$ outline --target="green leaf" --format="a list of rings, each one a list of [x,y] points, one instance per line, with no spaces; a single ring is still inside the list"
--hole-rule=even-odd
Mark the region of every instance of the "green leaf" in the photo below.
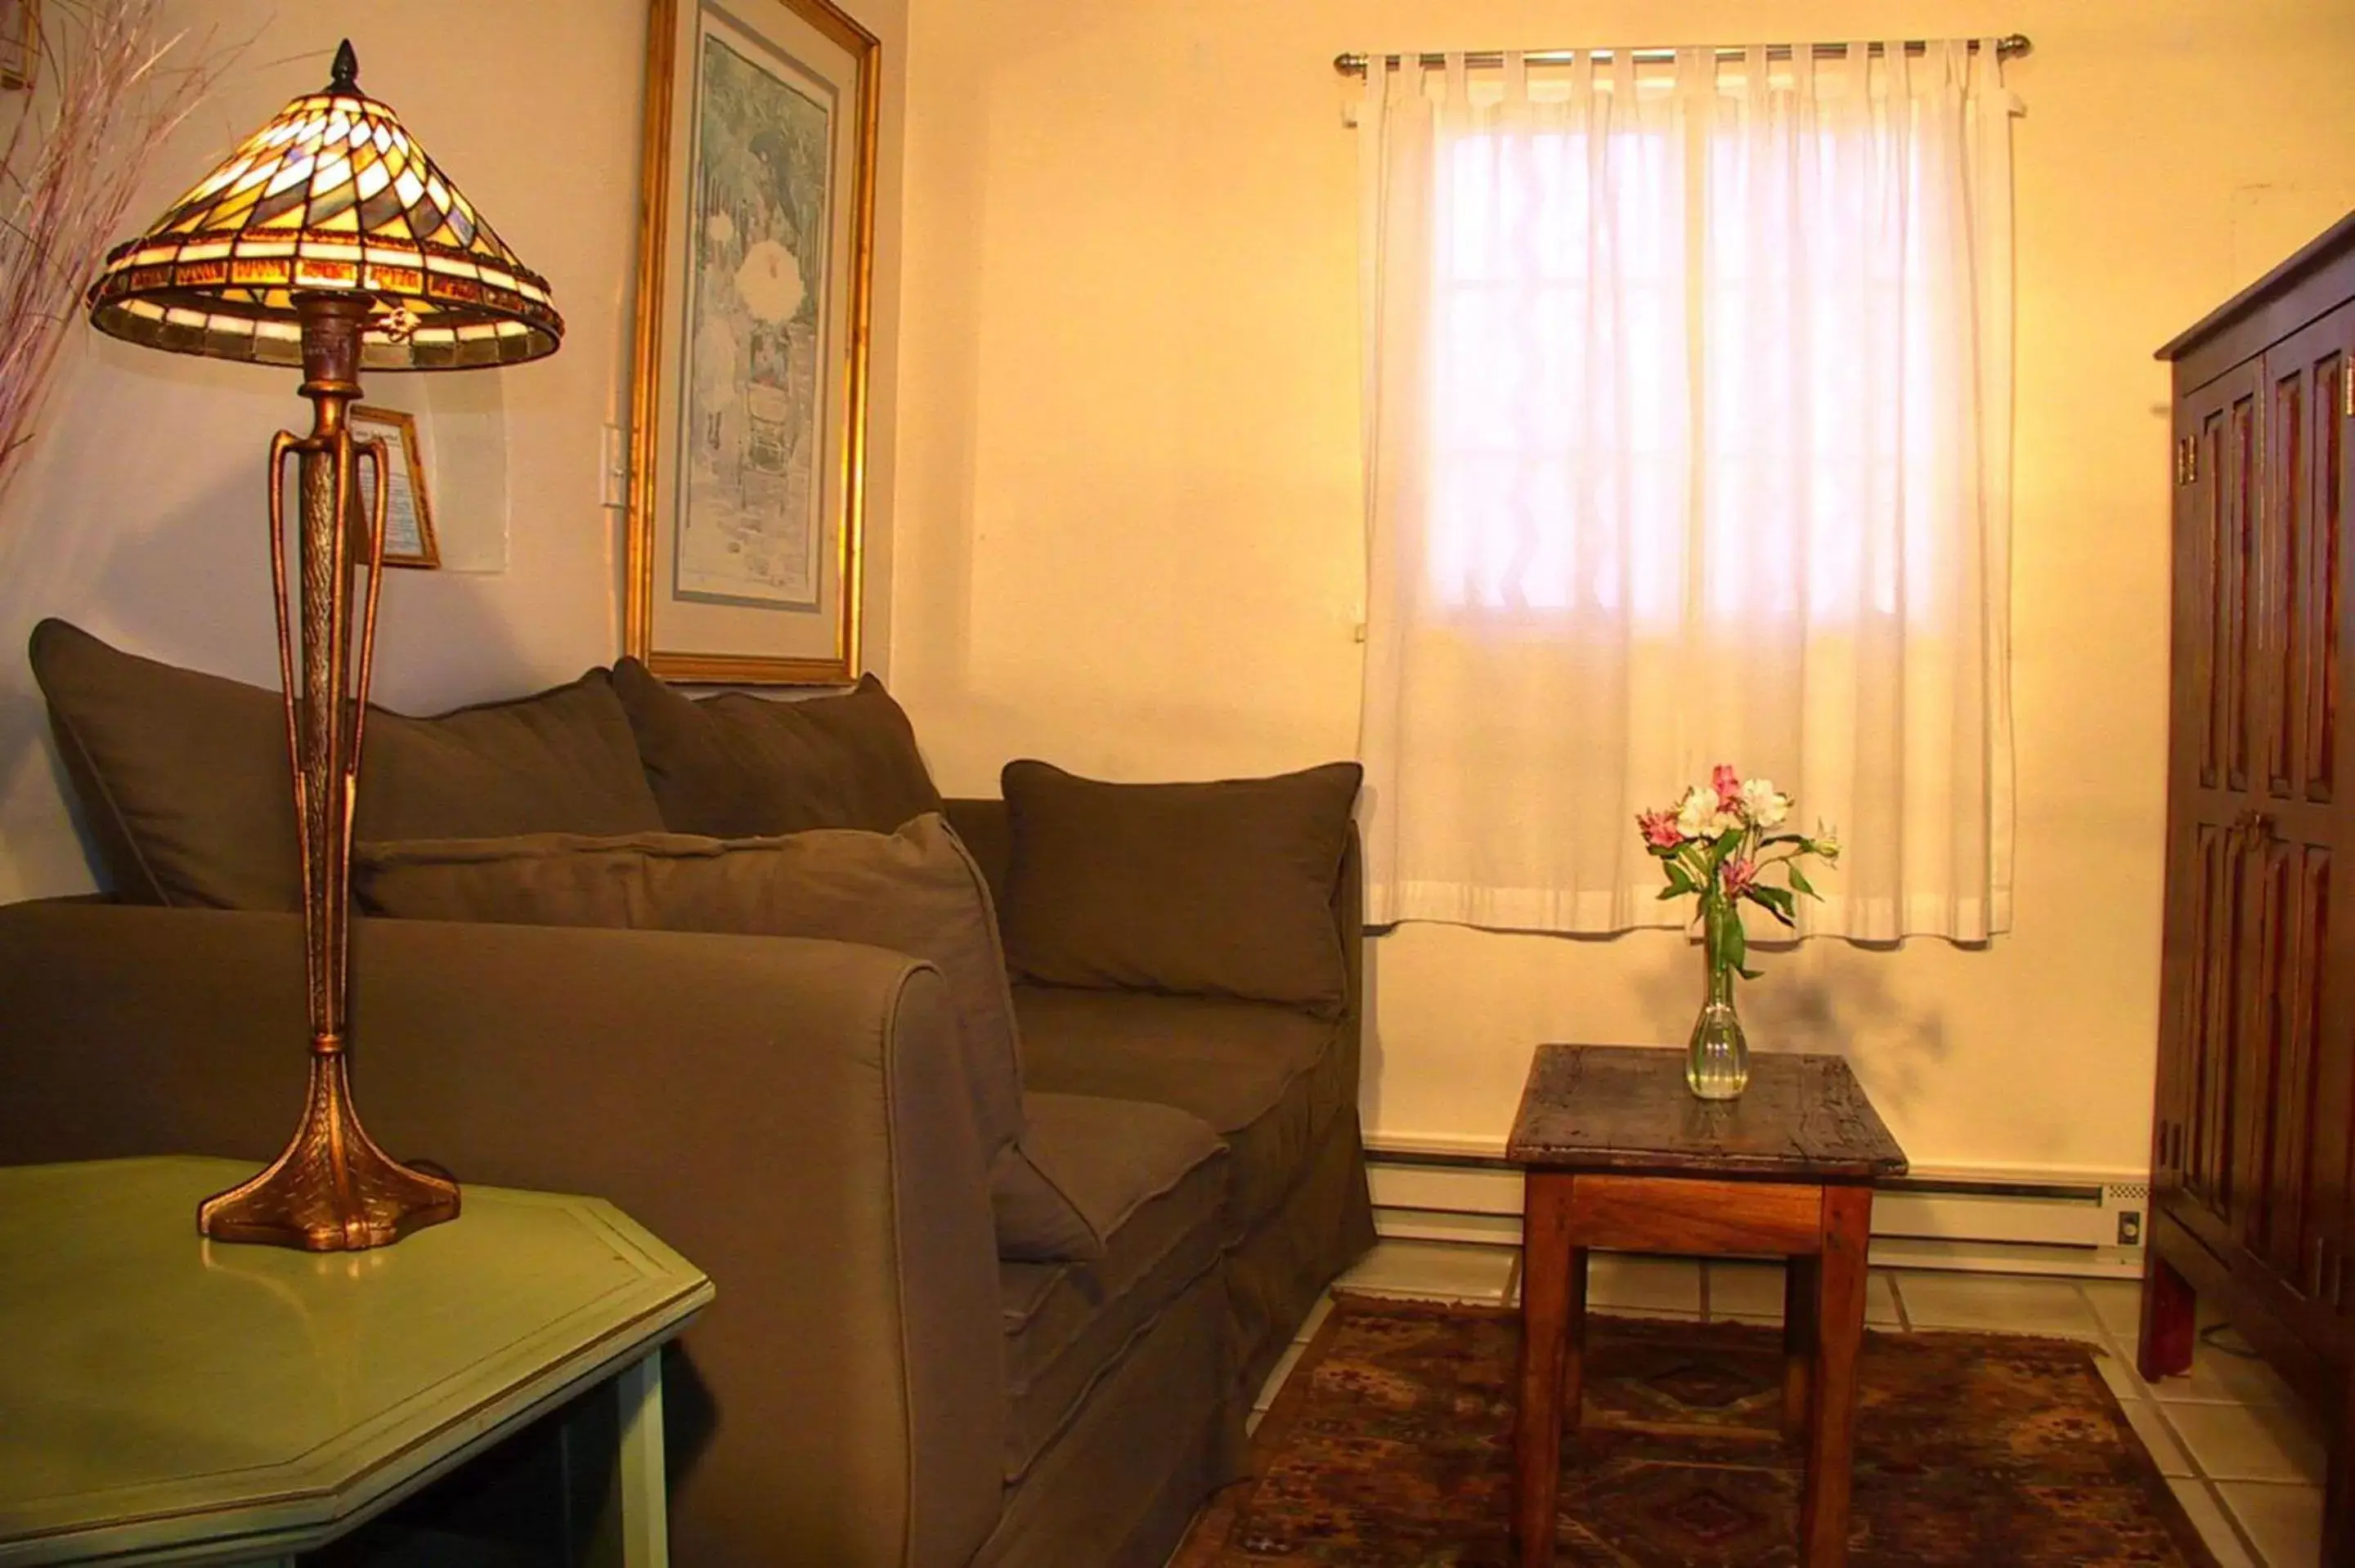
[[[1668,887],[1661,896],[1667,898],[1691,893],[1698,889],[1689,871],[1680,863],[1669,861],[1663,869],[1668,881]]]
[[[1763,970],[1740,969],[1736,971],[1745,980],[1753,980],[1763,978]]]
[[[1759,885],[1754,885],[1745,891],[1745,896],[1769,910],[1775,919],[1786,927],[1795,927],[1795,899],[1787,890]]]
[[[1711,853],[1713,863],[1720,863],[1739,846],[1746,830],[1738,826],[1729,829],[1711,843]]]
[[[1821,900],[1821,896],[1812,885],[1796,863],[1786,863],[1786,869],[1790,885],[1797,893]]]
[[[1729,903],[1721,910],[1722,931],[1721,950],[1727,964],[1746,978],[1756,978],[1743,968],[1746,959],[1746,936],[1736,906]]]

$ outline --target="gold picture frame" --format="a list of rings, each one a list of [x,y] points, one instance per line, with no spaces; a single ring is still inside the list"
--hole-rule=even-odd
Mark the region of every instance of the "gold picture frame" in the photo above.
[[[389,567],[438,570],[441,558],[416,423],[411,414],[388,408],[354,404],[348,416],[356,439],[385,440],[388,459],[384,480],[387,486],[384,562]]]
[[[40,52],[40,0],[0,0],[0,90],[29,90],[34,86]]]
[[[852,682],[861,671],[860,613],[880,40],[827,0],[651,0],[641,214],[624,607],[626,650],[667,680],[743,684],[833,684]]]

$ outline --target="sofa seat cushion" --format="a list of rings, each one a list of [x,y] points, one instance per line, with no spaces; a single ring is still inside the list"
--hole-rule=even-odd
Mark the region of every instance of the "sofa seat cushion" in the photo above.
[[[1319,1140],[1355,1096],[1352,1059],[1341,1034],[1347,1024],[1273,1004],[1017,984],[1013,995],[1023,1043],[1025,1084],[1032,1091],[1150,1101],[1188,1111],[1218,1133],[1233,1153],[1230,1214],[1240,1235],[1274,1212],[1305,1168]]]
[[[1200,1119],[1163,1104],[1033,1092],[1026,1097],[1029,1146],[1105,1240],[1103,1255],[1085,1261],[999,1263],[1000,1295],[1008,1409],[1004,1477],[1014,1484],[1075,1415],[1090,1392],[1194,1281],[1214,1269],[1224,1254],[1229,1152]]]

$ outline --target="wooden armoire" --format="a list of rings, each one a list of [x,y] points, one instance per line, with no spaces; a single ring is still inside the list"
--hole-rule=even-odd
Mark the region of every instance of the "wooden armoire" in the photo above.
[[[2173,621],[2169,815],[2152,1211],[2139,1361],[2147,1380],[2190,1368],[2195,1297],[2207,1298],[2299,1389],[2334,1431],[2325,1563],[2355,1568],[2355,721],[2339,723],[2341,693],[2355,685],[2355,215],[2350,216],[2158,352],[2173,367]]]

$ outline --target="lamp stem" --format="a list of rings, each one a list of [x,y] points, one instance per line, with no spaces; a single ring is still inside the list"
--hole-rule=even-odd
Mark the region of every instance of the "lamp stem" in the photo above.
[[[381,576],[386,454],[381,441],[354,442],[346,415],[360,391],[357,375],[362,334],[376,302],[367,293],[321,291],[295,293],[305,377],[300,391],[313,403],[314,427],[306,438],[282,432],[273,440],[271,466],[272,577],[302,866],[311,1071],[304,1118],[287,1150],[258,1176],[198,1205],[199,1230],[209,1238],[296,1246],[314,1251],[357,1250],[388,1245],[411,1230],[456,1217],[460,1202],[454,1183],[400,1165],[368,1139],[352,1105],[346,1063],[352,828]],[[370,578],[355,648],[353,605],[357,458],[372,458],[371,508],[364,522]],[[301,514],[291,595],[282,495],[284,459],[296,454]]]

